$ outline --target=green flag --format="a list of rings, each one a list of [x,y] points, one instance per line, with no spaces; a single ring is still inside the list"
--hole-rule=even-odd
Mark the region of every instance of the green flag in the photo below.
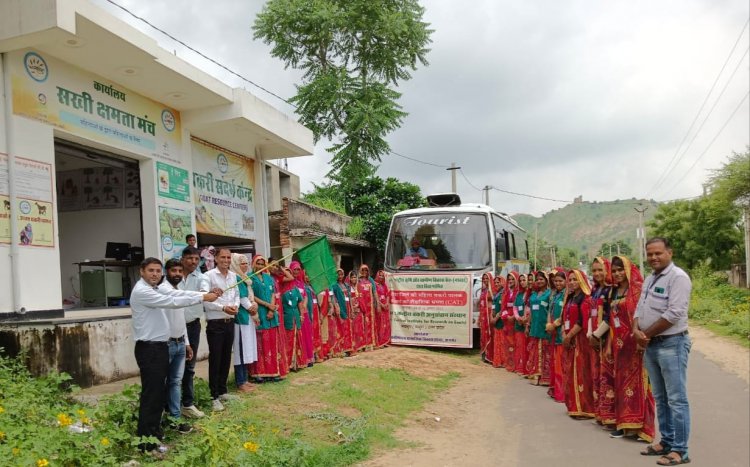
[[[310,280],[311,285],[316,294],[318,294],[337,281],[337,277],[336,266],[330,251],[330,247],[326,235],[321,237],[297,251],[297,255],[305,270]]]

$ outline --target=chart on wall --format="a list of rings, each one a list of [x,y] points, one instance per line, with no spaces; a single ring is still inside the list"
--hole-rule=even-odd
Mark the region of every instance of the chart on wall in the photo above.
[[[191,211],[168,207],[159,206],[159,220],[162,258],[164,262],[174,257],[179,257],[187,244],[185,240],[186,235],[192,233],[191,226]]]
[[[193,196],[196,213],[196,228],[198,232],[247,239],[255,239],[255,208],[253,199],[254,173],[254,161],[250,159],[199,140],[192,140],[191,145],[193,168]]]
[[[43,247],[55,247],[54,230],[52,175],[52,168],[50,164],[19,157],[15,158],[13,182],[15,189],[18,230],[15,234],[11,232],[10,220],[11,202],[9,194],[8,156],[0,153],[0,200],[2,207],[0,214],[0,243],[9,244],[13,236],[20,245]]]
[[[159,196],[186,202],[190,202],[189,181],[189,175],[187,170],[160,162],[156,162],[157,178],[157,184]]]

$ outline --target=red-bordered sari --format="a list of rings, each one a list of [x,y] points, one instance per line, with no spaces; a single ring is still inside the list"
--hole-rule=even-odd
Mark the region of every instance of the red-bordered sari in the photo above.
[[[594,382],[595,419],[604,425],[615,425],[615,419],[614,362],[611,355],[604,350],[610,345],[611,340],[607,334],[601,338],[604,347],[597,352],[595,348],[591,354],[592,377]],[[589,328],[593,333],[604,319],[604,308],[610,306],[604,302],[608,302],[612,282],[610,261],[603,257],[597,255],[592,262],[603,264],[606,274],[603,284],[596,284],[592,292],[592,302]]]
[[[487,272],[482,275],[481,283],[482,287],[480,293],[478,308],[478,325],[480,337],[480,356],[487,362],[492,362],[492,357],[494,348],[490,345],[492,340],[492,326],[490,322],[490,318],[492,313],[492,295],[491,288],[493,280],[491,273]],[[488,284],[485,287],[485,278]]]
[[[369,268],[365,265],[360,266],[360,274],[357,285],[359,309],[362,316],[363,330],[363,338],[364,348],[371,350],[375,347],[376,341],[376,336],[375,332],[376,324],[376,294],[374,281],[369,276]]]
[[[286,376],[289,366],[284,364],[286,359],[279,337],[279,328],[284,326],[278,324],[278,311],[274,311],[276,326],[256,328],[256,339],[258,347],[258,360],[250,365],[250,375],[256,378],[278,378]],[[277,294],[276,283],[268,273],[260,273],[253,281],[253,288],[256,297],[274,305],[280,304]],[[253,267],[256,271],[256,262],[260,261],[267,262],[266,258],[261,255],[255,255],[252,260]],[[268,308],[259,305],[259,315],[269,313]]]
[[[654,420],[655,405],[646,370],[643,364],[643,353],[637,350],[636,342],[632,335],[635,310],[642,290],[643,279],[638,268],[625,256],[614,256],[622,260],[628,282],[628,288],[623,297],[616,296],[617,289],[613,288],[614,293],[610,314],[610,325],[614,335],[612,350],[614,359],[615,377],[614,381],[615,397],[616,426],[618,430],[635,430],[640,437],[648,442],[652,442],[655,432]]]
[[[527,347],[526,320],[529,315],[528,302],[532,288],[528,286],[528,281],[526,288],[521,288],[517,285],[518,293],[515,298],[513,311],[514,327],[514,346],[513,355],[514,361],[513,366],[516,373],[520,375],[527,375],[526,362],[527,364]]]
[[[320,360],[325,360],[334,356],[334,350],[338,341],[338,326],[335,314],[335,309],[333,305],[335,298],[332,291],[326,289],[319,294],[320,312],[319,317],[320,321],[319,326],[321,343],[319,353]]]
[[[503,365],[508,372],[515,372],[515,332],[514,303],[517,297],[519,289],[519,273],[515,271],[511,271],[508,275],[514,277],[516,285],[511,290],[507,285],[508,281],[506,279],[506,288],[501,301],[501,318],[504,324],[502,330],[503,335],[500,340],[503,346]]]
[[[361,303],[358,287],[349,285],[349,294],[351,298],[350,304],[351,306],[351,325],[352,333],[353,351],[357,352],[364,350],[367,344],[365,340],[364,325],[364,317],[360,307]]]
[[[488,360],[495,368],[504,367],[506,358],[505,353],[506,341],[503,329],[504,322],[501,317],[501,307],[505,289],[505,280],[501,275],[490,280],[490,288],[488,292],[488,299],[491,300],[489,311],[491,319],[497,318],[496,323],[489,322],[490,330],[490,338],[487,347],[487,356]]]
[[[335,356],[344,356],[346,352],[350,353],[354,351],[352,328],[352,309],[351,304],[350,289],[348,285],[342,282],[339,282],[332,287],[338,288],[338,291],[334,290],[334,296],[336,296],[340,311],[336,318],[338,329],[338,340],[334,349]]]
[[[570,347],[566,348],[563,355],[563,383],[565,394],[565,401],[569,416],[579,418],[594,418],[595,405],[593,399],[593,393],[590,362],[582,349],[589,346],[588,339],[583,329],[583,317],[590,315],[590,287],[585,274],[578,270],[571,270],[568,274],[568,279],[574,274],[581,288],[575,295],[568,293],[563,310],[563,326],[564,336],[578,324],[582,328],[571,340]]]
[[[382,347],[390,344],[391,332],[390,301],[390,293],[385,280],[385,272],[381,270],[376,273],[376,291],[380,306],[380,313],[378,317],[377,338],[377,346]]]

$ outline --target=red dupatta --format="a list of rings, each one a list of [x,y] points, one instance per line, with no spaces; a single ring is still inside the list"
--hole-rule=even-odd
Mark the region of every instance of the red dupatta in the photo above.
[[[515,280],[515,284],[512,288],[508,285],[508,281],[506,279],[506,285],[501,301],[501,317],[504,319],[508,318],[507,313],[507,305],[515,303],[515,299],[520,286],[519,273],[516,271],[512,271],[507,275],[512,276]]]

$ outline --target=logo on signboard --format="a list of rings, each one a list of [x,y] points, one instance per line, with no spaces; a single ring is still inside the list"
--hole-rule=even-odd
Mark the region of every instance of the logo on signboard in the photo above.
[[[168,132],[172,132],[175,128],[176,124],[176,120],[174,115],[168,109],[164,109],[161,114],[161,118],[163,126]]]
[[[173,240],[171,236],[163,236],[162,239],[162,249],[167,252],[171,251],[174,247]]]
[[[218,169],[221,173],[225,174],[228,170],[229,165],[228,160],[225,154],[221,153],[219,153],[217,157],[217,163]]]
[[[45,81],[48,76],[48,69],[46,61],[41,56],[35,52],[28,52],[24,57],[24,66],[27,73],[32,79],[40,83]]]
[[[25,214],[29,214],[31,211],[31,203],[25,200],[19,203],[19,207],[22,213]]]

